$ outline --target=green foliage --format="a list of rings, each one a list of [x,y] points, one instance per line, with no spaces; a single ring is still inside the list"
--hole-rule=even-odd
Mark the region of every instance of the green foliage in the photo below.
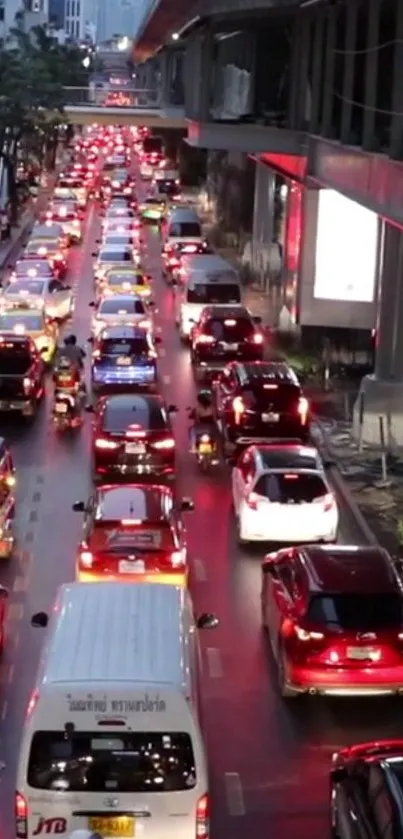
[[[15,137],[19,139],[39,130],[47,134],[54,131],[56,125],[66,121],[63,115],[65,98],[64,87],[88,86],[88,73],[82,65],[82,52],[73,45],[61,45],[41,26],[33,27],[28,33],[24,29],[24,12],[16,16],[16,25],[10,32],[7,42],[0,43],[0,144],[6,128],[12,128]],[[51,118],[47,115],[49,111],[53,112]]]

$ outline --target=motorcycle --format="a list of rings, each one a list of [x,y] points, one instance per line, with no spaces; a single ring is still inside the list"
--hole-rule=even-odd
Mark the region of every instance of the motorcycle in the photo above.
[[[206,471],[219,463],[219,460],[216,441],[213,439],[212,435],[205,431],[204,431],[199,434],[196,433],[195,449],[196,458],[201,470]]]
[[[74,393],[61,390],[56,390],[54,398],[53,411],[53,423],[58,431],[63,431],[76,428],[81,424],[81,419],[80,396],[78,392]]]

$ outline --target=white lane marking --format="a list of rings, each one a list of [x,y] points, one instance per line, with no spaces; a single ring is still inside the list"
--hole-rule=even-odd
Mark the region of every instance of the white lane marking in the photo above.
[[[7,700],[4,700],[2,708],[1,717],[2,720],[4,721],[7,715],[8,708],[8,704]]]
[[[223,672],[221,659],[220,652],[218,648],[207,648],[207,657],[208,667],[210,678],[217,679],[223,677]]]
[[[171,382],[171,376],[169,375],[164,375],[163,378],[163,382],[165,385],[169,385]]]
[[[193,563],[194,567],[195,575],[196,579],[200,582],[207,582],[207,575],[204,563],[201,559],[194,559]]]
[[[238,773],[229,772],[224,774],[225,787],[228,810],[230,816],[237,817],[244,816],[246,813],[242,786],[240,777]]]
[[[22,575],[16,577],[13,584],[13,591],[16,593],[26,592],[26,591],[28,587],[28,575]]]

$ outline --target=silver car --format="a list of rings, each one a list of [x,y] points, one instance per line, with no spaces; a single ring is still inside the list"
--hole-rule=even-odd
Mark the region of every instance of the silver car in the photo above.
[[[72,314],[74,307],[74,300],[72,288],[64,285],[55,278],[27,277],[11,280],[0,296],[0,301],[4,303],[23,304],[30,308],[43,309],[48,318],[60,321],[66,319]]]
[[[153,327],[153,314],[151,310],[152,304],[146,302],[140,296],[132,295],[114,295],[103,299],[97,304],[93,302],[88,305],[95,309],[92,321],[92,333],[96,337],[107,327],[117,325],[128,325],[137,326],[146,330],[152,331]]]

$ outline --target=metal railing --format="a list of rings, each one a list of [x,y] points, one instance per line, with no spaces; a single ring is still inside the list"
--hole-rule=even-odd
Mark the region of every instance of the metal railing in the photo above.
[[[140,109],[161,109],[160,93],[155,89],[142,89],[127,87],[117,88],[113,86],[106,86],[99,88],[94,85],[87,87],[65,87],[65,107],[73,106],[89,107],[111,109],[133,110]]]

